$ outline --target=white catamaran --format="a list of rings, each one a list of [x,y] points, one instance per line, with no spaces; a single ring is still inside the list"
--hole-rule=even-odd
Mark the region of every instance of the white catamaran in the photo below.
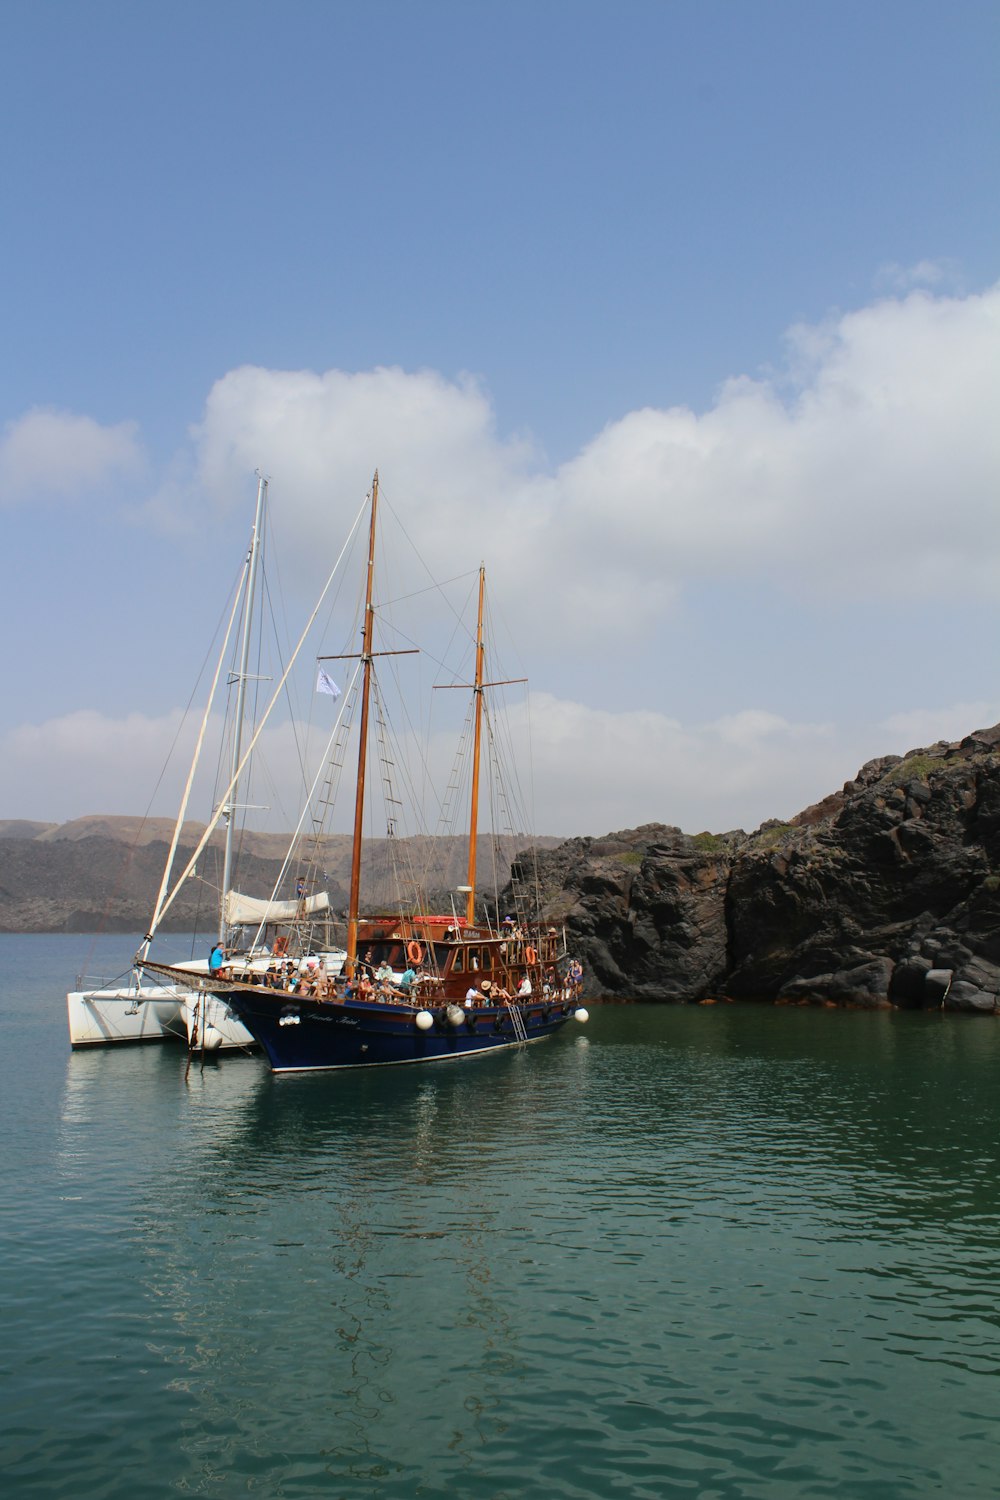
[[[239,788],[249,757],[243,750],[251,649],[256,627],[256,609],[268,483],[260,476],[252,533],[172,837],[154,912],[154,924],[160,921],[171,900],[167,893],[206,732],[237,624],[242,613],[237,658],[228,676],[228,685],[236,688],[228,785],[184,874],[187,879],[214,832],[222,823],[224,837],[217,940],[230,949],[230,963],[236,972],[263,973],[273,956],[264,934],[284,929],[277,941],[279,949],[287,949],[293,933],[296,948],[315,945],[318,934],[328,934],[329,899],[317,894],[305,901],[271,900],[248,897],[232,888]],[[255,1046],[254,1039],[225,1003],[200,985],[209,974],[209,957],[162,965],[158,983],[149,984],[139,963],[122,983],[78,980],[78,987],[66,995],[70,1040],[73,1047],[181,1038],[194,1050],[247,1049]],[[344,951],[323,943],[324,960],[336,969],[343,963]],[[255,935],[241,948],[235,934],[248,930]]]

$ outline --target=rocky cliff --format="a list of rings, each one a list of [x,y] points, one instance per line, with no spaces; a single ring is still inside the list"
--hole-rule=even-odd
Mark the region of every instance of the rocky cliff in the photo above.
[[[995,1013],[1000,995],[1000,731],[1000,725],[962,739],[872,761],[838,792],[786,824],[767,823],[754,834],[686,835],[676,828],[652,824],[600,839],[576,839],[540,857],[547,909],[564,922],[571,945],[586,964],[588,993],[683,1001],[730,997],[866,1005],[932,1006]]]

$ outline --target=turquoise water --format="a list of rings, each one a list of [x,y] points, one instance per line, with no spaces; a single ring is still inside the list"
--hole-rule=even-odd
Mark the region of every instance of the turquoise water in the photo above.
[[[1000,1025],[978,1018],[740,1007],[593,1007],[591,1022],[519,1053],[442,1067],[272,1079],[259,1058],[229,1058],[185,1075],[184,1052],[168,1045],[70,1054],[62,1000],[87,940],[3,937],[4,1160],[0,1462],[5,1496],[301,1496],[488,1499],[683,1496],[707,1500],[996,1495],[1000,1470],[997,1279],[1000,1268]],[[134,944],[105,938],[90,965],[117,972]]]

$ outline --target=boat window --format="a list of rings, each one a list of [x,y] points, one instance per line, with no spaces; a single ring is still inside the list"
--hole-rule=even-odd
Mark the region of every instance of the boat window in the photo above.
[[[460,947],[455,950],[454,960],[452,968],[452,972],[464,972],[465,966],[465,950]]]

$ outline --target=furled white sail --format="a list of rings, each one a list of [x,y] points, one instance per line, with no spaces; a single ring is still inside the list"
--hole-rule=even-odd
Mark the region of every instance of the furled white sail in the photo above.
[[[329,910],[330,904],[328,893],[321,893],[296,900],[269,900],[248,896],[230,889],[225,896],[225,919],[228,926],[273,924],[289,922]]]

